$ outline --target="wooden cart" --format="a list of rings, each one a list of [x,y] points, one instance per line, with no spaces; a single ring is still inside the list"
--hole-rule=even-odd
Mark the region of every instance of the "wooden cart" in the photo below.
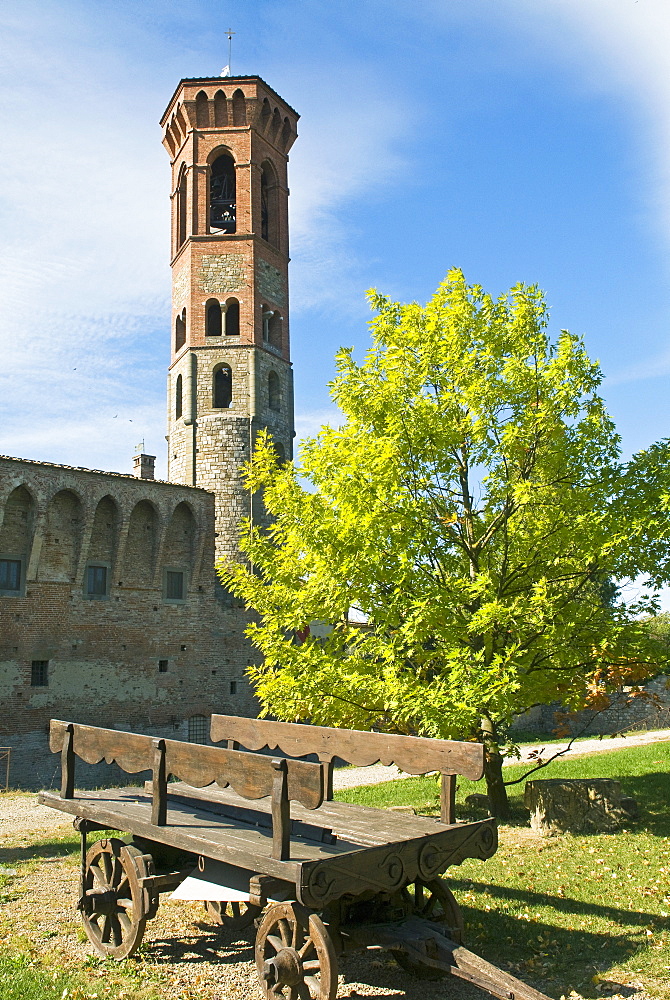
[[[227,740],[228,747],[205,746],[51,720],[50,745],[62,758],[61,793],[40,792],[39,802],[72,814],[81,838],[81,891],[78,905],[87,934],[98,954],[122,960],[140,945],[147,921],[156,914],[161,892],[204,901],[212,921],[237,928],[256,923],[255,955],[261,996],[288,1000],[334,1000],[337,990],[337,955],[355,949],[387,947],[402,967],[421,977],[458,976],[505,1000],[548,1000],[543,995],[476,956],[462,945],[463,923],[457,903],[440,874],[467,858],[487,859],[497,850],[497,828],[493,818],[471,823],[453,823],[453,775],[481,778],[484,754],[480,745],[212,716],[212,740]],[[332,763],[335,756],[354,763],[393,762],[409,773],[443,773],[443,808],[451,822],[332,802]],[[91,763],[115,761],[127,773],[151,772],[152,779],[139,786],[74,793],[75,757]],[[88,834],[97,830],[123,831],[126,838],[107,837],[88,847]],[[320,758],[315,761],[248,752],[264,748]]]

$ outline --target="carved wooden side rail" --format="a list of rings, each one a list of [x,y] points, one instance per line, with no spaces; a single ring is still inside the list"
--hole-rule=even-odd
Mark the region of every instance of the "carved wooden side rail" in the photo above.
[[[305,725],[214,714],[211,718],[211,738],[214,743],[228,740],[228,747],[241,745],[248,750],[258,751],[265,748],[298,757],[313,754],[327,766],[327,799],[333,796],[332,779],[333,761],[336,757],[356,766],[367,766],[379,762],[386,765],[395,764],[404,772],[417,775],[434,771],[441,772],[441,820],[447,824],[455,821],[455,795],[456,775],[462,775],[473,780],[479,780],[484,774],[484,751],[481,744]]]
[[[182,742],[55,720],[50,721],[50,747],[53,752],[61,752],[61,798],[74,798],[75,758],[80,758],[90,764],[115,762],[128,773],[152,770],[152,824],[159,826],[166,825],[168,782],[170,775],[198,789],[214,783],[223,787],[230,785],[236,793],[246,799],[256,799],[272,795],[273,857],[281,861],[289,859],[290,822],[290,801],[299,801],[306,809],[315,809],[324,802],[326,787],[324,764],[283,758],[272,758],[242,751]]]

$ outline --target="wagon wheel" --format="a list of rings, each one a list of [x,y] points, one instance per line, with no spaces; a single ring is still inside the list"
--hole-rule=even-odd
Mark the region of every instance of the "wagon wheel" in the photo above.
[[[337,990],[337,961],[331,939],[321,919],[296,903],[276,903],[267,910],[257,929],[255,953],[258,976],[266,1000],[281,998],[285,1000],[334,1000]]]
[[[442,879],[438,878],[425,882],[419,880],[402,890],[401,894],[409,915],[421,917],[437,924],[449,932],[449,937],[458,944],[462,944],[464,927],[461,911],[451,891]],[[430,979],[439,979],[448,973],[421,963],[418,959],[398,949],[392,949],[391,953],[397,962],[403,969],[419,978]]]
[[[241,930],[249,926],[262,912],[262,908],[253,904],[245,902],[230,902],[206,901],[204,905],[209,919],[214,923],[230,930]]]
[[[116,837],[96,842],[87,852],[83,894],[79,906],[86,932],[96,952],[103,957],[110,957],[120,960],[132,955],[141,943],[148,917],[156,902],[142,886],[141,879],[153,874],[153,864],[150,856],[142,854],[136,847],[126,845]]]

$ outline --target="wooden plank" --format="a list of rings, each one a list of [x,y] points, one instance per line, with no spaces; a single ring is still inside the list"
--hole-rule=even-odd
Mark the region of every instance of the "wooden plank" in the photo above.
[[[73,725],[69,724],[64,727],[62,740],[61,757],[61,798],[72,798],[74,793],[74,779],[75,757],[73,749]]]
[[[233,739],[249,750],[268,748],[296,757],[316,754],[321,761],[331,761],[335,756],[357,766],[365,766],[380,762],[386,765],[395,763],[400,769],[409,774],[422,774],[433,771],[449,774],[461,774],[475,781],[483,776],[484,760],[483,748],[480,744],[296,724],[214,714],[211,718],[211,738],[213,742]]]
[[[167,784],[166,761],[166,745],[163,739],[152,740],[154,753],[152,788],[152,824],[161,826],[165,825],[167,812]]]
[[[72,750],[80,758],[90,764],[96,764],[104,759],[108,763],[116,762],[126,773],[136,773],[143,770],[152,770],[153,756],[152,737],[102,728],[69,723],[52,719],[50,725],[50,747],[53,752],[59,752],[62,748],[65,731],[68,726],[73,725],[73,735]]]
[[[38,798],[41,803],[101,824],[106,828],[120,830],[193,853],[232,863],[259,873],[272,875],[294,882],[298,861],[325,859],[334,855],[361,851],[360,845],[343,842],[321,844],[303,837],[295,837],[292,842],[293,860],[283,862],[272,858],[272,836],[270,830],[262,828],[169,801],[165,827],[151,824],[151,801],[142,788],[124,788],[88,792],[70,800],[64,800],[50,792],[40,792]]]
[[[374,846],[415,837],[419,832],[428,835],[444,830],[445,826],[437,819],[393,813],[384,810],[332,801],[326,801],[314,812],[305,811],[298,802],[292,805],[292,818],[308,824],[320,824],[324,828],[332,830],[339,838],[365,846]],[[245,808],[245,801],[231,789],[212,786],[196,790],[183,783],[170,783],[168,787],[168,794],[209,803],[240,808]],[[253,809],[261,813],[271,814],[271,805],[266,799],[253,802]]]
[[[271,762],[275,772],[272,795],[272,824],[273,840],[272,857],[281,860],[287,860],[290,855],[290,806],[287,795],[287,761],[283,758],[273,758]]]
[[[221,786],[231,785],[240,796],[249,799],[256,799],[272,794],[275,775],[275,769],[270,758],[242,751],[166,740],[166,769],[168,773],[197,788],[209,785],[214,782]],[[289,801],[299,801],[306,809],[315,809],[322,803],[325,793],[325,783],[324,770],[321,764],[307,761],[291,760],[287,762],[286,792]]]

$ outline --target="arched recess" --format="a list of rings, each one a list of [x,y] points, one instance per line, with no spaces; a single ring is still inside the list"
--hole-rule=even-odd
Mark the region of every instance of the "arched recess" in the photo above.
[[[231,234],[236,233],[236,185],[235,164],[232,156],[228,153],[222,153],[211,163],[210,176],[209,220],[210,231]]]
[[[278,133],[282,123],[281,116],[279,111],[276,107],[273,113],[271,125],[270,130],[270,137],[275,138]]]
[[[177,377],[175,387],[175,419],[181,418],[183,413],[183,383],[182,376],[180,373]]]
[[[82,520],[81,504],[79,499],[71,490],[62,490],[53,497],[47,506],[44,540],[42,545],[38,576],[41,581],[66,582],[74,582],[76,573],[81,540]]]
[[[228,126],[228,104],[226,96],[224,92],[220,90],[216,92],[214,99],[214,106],[215,126]]]
[[[89,597],[104,597],[108,595],[111,582],[112,566],[117,542],[119,517],[117,504],[111,496],[105,496],[99,502],[96,508],[88,548],[83,585],[85,595]]]
[[[175,322],[175,352],[179,351],[184,345],[186,341],[186,307],[182,311],[181,315],[177,315]]]
[[[230,298],[226,301],[225,322],[225,332],[226,336],[239,336],[240,330],[240,306],[238,300],[234,298]]]
[[[221,364],[214,369],[213,378],[213,397],[212,402],[213,408],[217,409],[230,407],[232,400],[232,372],[229,364]]]
[[[281,410],[281,394],[280,381],[278,375],[273,371],[269,371],[267,387],[268,389],[268,405],[271,410],[278,412]]]
[[[4,516],[0,530],[0,593],[18,594],[23,590],[32,536],[34,513],[34,503],[31,493],[23,486],[18,486],[9,494],[4,507]]]
[[[242,90],[239,89],[234,92],[232,99],[233,125],[243,126],[247,124],[246,105],[246,101]]]
[[[210,126],[210,116],[209,101],[207,95],[204,91],[200,91],[196,96],[195,104],[196,108],[196,125],[200,128],[206,128]]]
[[[290,123],[288,118],[286,116],[283,121],[280,143],[282,149],[286,149],[291,137],[292,132]]]
[[[278,195],[278,182],[276,173],[271,162],[266,160],[261,166],[261,237],[274,246],[278,246],[279,238]]]
[[[142,500],[137,503],[130,515],[123,567],[120,573],[120,580],[124,587],[147,588],[151,586],[153,580],[154,564],[158,540],[158,516],[156,510],[148,500]]]
[[[281,442],[275,441],[273,443],[273,447],[277,460],[277,462],[281,465],[285,464],[286,459],[284,446]]]
[[[260,118],[260,126],[261,130],[265,130],[272,116],[271,108],[268,99],[264,98],[261,109]]]
[[[190,569],[193,565],[195,558],[196,521],[189,505],[185,502],[181,502],[175,509],[169,521],[163,552],[163,564],[167,566],[182,567],[185,571]]]
[[[206,336],[222,336],[222,331],[221,305],[218,299],[208,299],[205,305],[205,332]]]
[[[177,250],[181,247],[186,240],[187,234],[187,174],[185,165],[181,166],[177,187],[177,210],[176,214],[177,222]]]

